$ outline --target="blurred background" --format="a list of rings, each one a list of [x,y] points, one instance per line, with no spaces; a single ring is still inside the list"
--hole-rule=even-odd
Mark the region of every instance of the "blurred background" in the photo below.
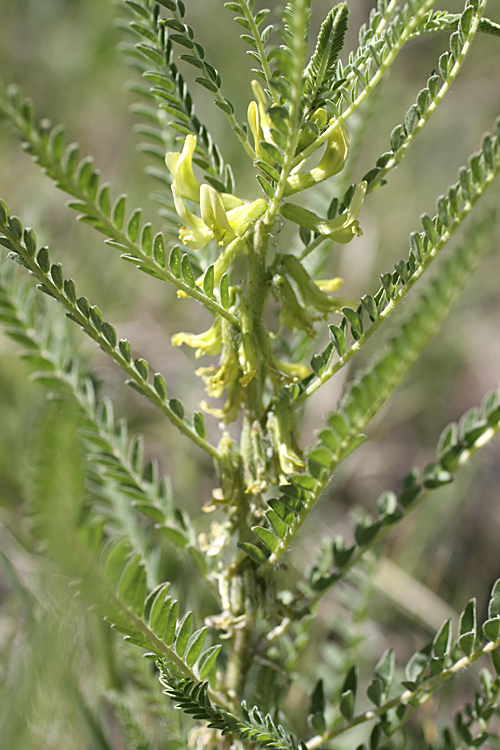
[[[143,172],[148,157],[138,151],[131,104],[136,100],[126,84],[134,78],[117,49],[124,36],[114,23],[119,13],[113,1],[99,0],[0,0],[0,76],[3,84],[14,82],[34,100],[38,116],[66,124],[68,140],[82,144],[82,154],[91,153],[115,196],[127,191],[130,208],[139,204],[157,229],[163,227],[155,204],[148,198],[158,185]],[[498,231],[490,252],[442,331],[368,430],[369,439],[341,468],[294,551],[298,568],[309,564],[308,538],[328,531],[351,536],[356,508],[372,508],[382,490],[398,490],[404,474],[431,461],[441,430],[498,385],[500,370],[500,241]],[[447,614],[460,611],[472,595],[478,596],[481,615],[491,585],[500,574],[499,446],[495,443],[480,454],[455,483],[437,493],[390,537],[386,549],[390,561],[379,568],[368,611],[372,622],[363,647],[367,662],[375,660],[391,641],[399,642],[402,661],[435,631]],[[193,351],[171,348],[170,335],[180,330],[204,331],[208,320],[192,301],[177,301],[175,291],[134,270],[89,227],[75,223],[75,213],[65,208],[65,199],[23,152],[4,124],[0,122],[0,195],[25,224],[33,227],[78,286],[145,358],[166,376],[171,392],[193,410],[204,396],[201,382],[193,375]],[[343,296],[355,298],[378,290],[378,276],[408,254],[408,234],[418,228],[420,213],[434,214],[435,200],[455,180],[458,167],[465,163],[500,113],[500,39],[481,34],[448,97],[385,186],[367,199],[360,218],[365,235],[348,246],[337,247],[328,262],[328,271],[345,279]],[[24,516],[25,470],[29,465],[34,433],[47,408],[45,389],[29,380],[29,367],[17,358],[15,344],[0,337],[0,542],[22,558],[30,537]],[[113,393],[117,414],[128,417],[132,430],[145,433],[148,454],[158,458],[162,471],[173,475],[175,502],[195,512],[209,499],[213,480],[208,463],[123,384],[122,375],[77,331],[73,332],[102,381],[101,393]],[[400,55],[384,87],[352,173],[357,181],[389,147],[389,133],[402,119],[447,46],[447,34],[411,42]],[[223,78],[225,95],[232,101],[241,121],[251,96],[251,65],[231,14],[220,1],[189,0],[187,17]],[[198,115],[218,137],[220,148],[237,176],[237,194],[250,199],[259,195],[250,164],[205,90],[193,88]],[[391,334],[386,330],[319,396],[312,399],[304,418],[304,446],[311,443],[324,411],[334,408],[346,381]],[[23,626],[8,575],[0,573],[0,653],[8,654],[17,631]],[[355,48],[358,26],[367,19],[371,2],[352,0],[347,49]],[[343,604],[327,598],[321,620],[324,633],[333,628]],[[332,5],[325,0],[314,0],[311,38]],[[332,637],[325,671],[334,666],[342,637]],[[450,0],[435,7],[459,12],[463,3]],[[98,746],[73,737],[68,750]],[[500,23],[500,6],[492,1],[487,14]],[[328,204],[334,188],[328,182],[320,199]],[[499,187],[495,186],[488,200],[498,203]],[[392,331],[405,313],[404,309],[391,321]],[[277,16],[282,4],[271,2],[272,15]],[[208,23],[208,5],[217,9]],[[300,685],[291,701],[300,701]]]

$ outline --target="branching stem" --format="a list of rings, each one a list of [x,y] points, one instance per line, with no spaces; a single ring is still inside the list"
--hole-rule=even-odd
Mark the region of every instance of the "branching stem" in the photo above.
[[[376,72],[373,77],[354,101],[344,112],[340,113],[338,117],[333,124],[329,127],[309,146],[296,156],[292,163],[292,168],[310,156],[328,140],[337,127],[346,122],[349,117],[358,109],[377,86],[392,65],[397,56],[427,11],[435,4],[436,0],[426,0],[412,18],[397,41],[392,47],[389,53]]]
[[[451,678],[478,660],[491,653],[500,647],[500,638],[494,642],[490,642],[475,651],[469,656],[463,657],[438,675],[431,677],[424,681],[413,691],[407,690],[394,698],[385,702],[381,705],[357,715],[351,720],[342,724],[334,729],[327,731],[323,735],[314,737],[306,743],[308,750],[315,750],[334,738],[359,725],[377,718],[385,714],[390,710],[402,705],[413,704],[421,705],[429,699],[435,691]]]
[[[373,191],[380,183],[385,176],[400,163],[416,138],[428,122],[450,89],[458,74],[471,48],[472,43],[479,28],[488,0],[481,0],[480,4],[472,22],[471,27],[466,40],[450,72],[436,96],[433,98],[428,107],[415,125],[410,135],[405,140],[401,147],[395,151],[385,167],[383,167],[369,186],[369,192]]]
[[[487,174],[482,184],[478,186],[476,191],[470,200],[466,202],[461,211],[442,235],[438,242],[429,252],[422,263],[407,282],[388,303],[379,316],[357,341],[355,341],[346,353],[324,371],[294,402],[295,406],[299,406],[352,359],[357,352],[361,349],[400,303],[419,280],[467,217],[486,190],[494,181],[500,172],[500,164]]]

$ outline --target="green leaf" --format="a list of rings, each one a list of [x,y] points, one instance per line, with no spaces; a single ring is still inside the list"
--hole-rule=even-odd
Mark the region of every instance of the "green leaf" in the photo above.
[[[287,525],[273,509],[265,511],[265,514],[269,522],[276,533],[280,539],[283,539],[286,534],[288,529]]]
[[[214,289],[214,266],[213,264],[209,266],[204,275],[203,282],[203,288],[204,292],[207,297],[212,298]]]
[[[104,337],[109,344],[113,349],[116,347],[117,341],[117,336],[116,332],[114,328],[109,322],[104,321],[101,325],[101,332]]]
[[[191,631],[193,617],[191,612],[188,612],[181,621],[178,626],[175,644],[175,650],[179,657],[183,658],[185,652],[187,647]]]
[[[375,669],[375,675],[382,683],[384,695],[388,695],[393,680],[395,667],[395,655],[393,650],[389,648],[383,655],[379,661]]]
[[[342,688],[341,692],[352,691],[353,695],[356,696],[358,687],[358,675],[357,668],[355,665],[350,667],[345,678]]]
[[[353,718],[354,714],[355,706],[355,696],[352,690],[347,690],[341,694],[340,703],[339,708],[342,715],[348,722]]]
[[[157,523],[164,523],[165,520],[165,516],[162,510],[156,506],[149,503],[134,501],[132,504],[135,509],[139,512],[147,516],[153,520]]]
[[[497,677],[500,675],[500,651],[496,650],[494,650],[491,654],[492,661]]]
[[[60,263],[54,263],[50,269],[50,275],[52,276],[52,280],[54,284],[58,289],[62,289],[63,281],[64,281],[62,273],[62,267]]]
[[[175,245],[171,250],[169,258],[169,269],[172,274],[177,278],[181,278],[181,271],[182,273],[181,264],[181,254],[179,246]]]
[[[452,639],[451,618],[445,622],[436,636],[433,642],[432,649],[432,654],[434,658],[443,659],[449,655],[451,649]]]
[[[200,655],[207,633],[207,627],[203,627],[191,635],[187,644],[186,653],[184,660],[188,667],[192,668]]]
[[[466,607],[460,615],[459,632],[460,636],[468,633],[477,631],[476,599],[472,598],[468,603]]]
[[[130,240],[134,243],[136,242],[139,234],[140,225],[142,214],[142,209],[135,209],[131,215],[127,223],[126,232]]]
[[[224,309],[228,309],[229,305],[229,282],[228,275],[224,274],[220,282],[220,300],[221,304]]]
[[[196,432],[202,439],[206,439],[206,429],[204,416],[202,412],[194,412],[193,418],[193,422],[194,428]]]
[[[163,639],[170,614],[172,603],[172,598],[168,594],[168,587],[159,593],[155,599],[151,612],[149,620],[149,626],[160,639]]]
[[[43,247],[37,252],[36,260],[37,264],[44,274],[48,274],[50,267],[50,262],[49,255],[47,247]]]
[[[284,161],[284,156],[281,150],[273,144],[266,141],[259,141],[259,147],[265,151],[273,158],[275,162],[282,166]]]
[[[279,517],[285,523],[289,526],[292,524],[294,517],[293,510],[279,499],[271,499],[267,502],[273,510]]]
[[[313,491],[316,487],[316,481],[313,477],[303,474],[301,475],[295,475],[290,478],[290,480],[294,486],[303,489],[307,491]],[[279,488],[282,489],[282,487]]]
[[[166,524],[158,527],[160,532],[179,548],[184,549],[188,542],[187,538],[180,530],[173,526]]]
[[[485,621],[483,625],[483,631],[484,635],[489,641],[493,642],[497,641],[500,635],[500,616],[496,616]]]
[[[253,526],[252,529],[253,533],[259,538],[261,542],[273,552],[277,549],[278,545],[278,540],[274,533],[268,529],[264,527],[260,526]]]
[[[200,573],[205,577],[207,574],[207,563],[204,554],[196,547],[190,544],[188,544],[185,549],[191,557]]]
[[[240,542],[236,545],[241,549],[256,563],[261,564],[266,561],[268,556],[258,547],[250,543]]]
[[[421,678],[427,669],[432,651],[432,644],[428,644],[428,645],[413,655],[410,659],[406,667],[405,672],[406,676],[409,681],[414,682]]]
[[[383,700],[383,687],[382,682],[378,677],[374,677],[370,683],[367,689],[367,696],[375,705],[380,706]]]
[[[323,680],[321,679],[317,681],[317,682],[313,692],[311,696],[309,710],[309,715],[314,714],[318,714],[323,715],[325,710],[325,700],[323,684]]]
[[[184,407],[182,403],[177,399],[174,398],[169,400],[168,405],[172,411],[179,419],[183,420],[185,415]]]
[[[146,574],[144,564],[140,555],[137,554],[130,559],[121,575],[118,586],[118,596],[133,610],[138,614],[142,614],[143,607],[146,593]]]
[[[120,195],[116,200],[114,204],[113,209],[111,212],[111,220],[114,225],[119,229],[123,229],[123,223],[125,220],[125,208],[127,197],[126,195]]]
[[[191,264],[188,254],[183,254],[181,262],[182,274],[184,282],[192,289],[196,289],[196,283]]]
[[[430,463],[424,468],[423,475],[423,484],[425,488],[432,489],[438,488],[453,481],[453,476],[447,471],[442,468],[440,464],[436,463]]]
[[[125,566],[126,559],[130,550],[128,542],[123,536],[110,544],[106,550],[103,565],[102,572],[104,577],[113,588],[117,586],[120,577]]]
[[[142,358],[134,359],[134,368],[142,380],[145,382],[148,380],[149,370],[149,366],[146,360]]]
[[[166,645],[171,646],[174,642],[177,620],[178,603],[175,599],[171,604],[168,618],[167,622],[163,636],[163,640]]]
[[[153,605],[158,595],[163,591],[167,591],[170,585],[167,581],[158,585],[153,591],[148,594],[144,603],[144,607],[142,617],[145,622],[150,626],[151,622],[150,618]]]
[[[131,349],[130,343],[125,339],[121,339],[118,345],[120,352],[127,363],[130,363],[132,358]]]
[[[363,333],[363,325],[362,320],[359,314],[355,311],[348,307],[343,307],[342,312],[348,321],[351,327],[351,332],[355,340],[359,339]]]
[[[269,181],[265,179],[262,175],[257,175],[257,179],[262,188],[264,192],[271,200],[274,196],[274,188]]]
[[[495,583],[492,590],[490,601],[489,600],[488,613],[489,617],[492,618],[500,616],[500,578]]]
[[[338,327],[332,324],[329,327],[330,338],[335,347],[339,357],[343,357],[346,352],[346,343],[345,336],[342,330]]]
[[[218,91],[218,87],[213,82],[203,78],[194,78],[195,82],[207,89],[211,92],[213,93],[217,93]]]
[[[210,648],[202,654],[199,660],[198,666],[199,676],[202,681],[208,678],[210,673],[212,669],[215,665],[217,657],[222,647],[223,646],[219,644]]]
[[[161,373],[155,373],[153,381],[154,388],[157,394],[163,402],[167,397],[167,388],[165,380]]]
[[[370,544],[376,537],[383,525],[381,521],[378,521],[373,523],[367,518],[356,524],[354,536],[357,544],[362,547]]]
[[[279,174],[276,169],[275,169],[270,165],[263,161],[257,160],[255,163],[258,168],[262,171],[275,182],[278,183],[280,178]],[[290,204],[283,204],[286,205],[292,205]]]

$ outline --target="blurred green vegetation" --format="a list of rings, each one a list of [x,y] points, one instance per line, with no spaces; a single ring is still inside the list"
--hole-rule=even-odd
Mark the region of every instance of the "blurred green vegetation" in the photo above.
[[[158,226],[162,225],[148,196],[157,186],[142,170],[148,159],[136,150],[135,119],[129,108],[134,99],[125,84],[134,77],[116,50],[123,36],[113,25],[117,9],[105,0],[0,0],[0,74],[3,82],[15,82],[34,99],[39,115],[66,124],[69,137],[82,143],[82,153],[90,153],[116,193],[124,191]],[[397,488],[408,468],[428,462],[442,428],[496,386],[499,376],[500,242],[497,238],[486,269],[480,269],[436,342],[430,348],[369,432],[370,439],[344,464],[306,533],[323,535],[327,527],[349,534],[355,506],[372,507],[381,490]],[[80,288],[175,387],[175,393],[192,409],[203,396],[201,384],[193,374],[193,353],[171,348],[169,337],[178,330],[204,330],[203,315],[191,301],[177,301],[174,291],[134,271],[90,228],[76,223],[72,212],[64,208],[65,199],[47,181],[0,122],[0,194],[51,247]],[[332,256],[330,270],[345,277],[345,297],[376,291],[378,275],[407,254],[408,233],[418,227],[419,214],[433,211],[436,197],[445,190],[499,113],[498,38],[480,36],[457,82],[441,108],[387,184],[366,202],[361,219],[365,235]],[[430,504],[425,505],[388,540],[390,557],[452,609],[462,609],[472,592],[485,599],[498,570],[500,456],[497,445],[475,459],[474,465]],[[35,433],[46,415],[46,391],[29,381],[29,368],[16,358],[16,345],[0,337],[0,517],[1,543],[33,565],[31,538],[24,518],[26,474]],[[114,667],[97,666],[104,634],[94,620],[89,625],[80,611],[74,613],[77,630],[67,630],[55,644],[51,620],[34,625],[12,578],[0,569],[0,654],[7,659],[23,642],[32,644],[25,660],[30,682],[41,672],[56,682],[61,669],[70,685],[76,682],[65,669],[65,655],[72,651],[64,639],[87,640],[80,666],[100,690],[112,687]],[[162,471],[172,473],[177,503],[199,509],[211,494],[207,463],[175,436],[172,429],[122,384],[121,375],[75,330],[74,337],[91,358],[104,393],[113,393],[117,412],[128,416],[132,429],[146,433],[148,454],[158,457]],[[388,147],[390,130],[399,123],[436,64],[446,39],[440,35],[408,44],[381,95],[353,176],[359,179]],[[229,13],[220,5],[218,23],[203,23],[207,0],[190,0],[188,13],[222,78],[242,120],[250,97],[250,64]],[[418,623],[394,598],[394,590],[381,575],[371,611],[375,625],[366,646],[368,659],[379,653],[404,628],[413,627],[414,641],[400,646],[403,658],[433,626],[432,613],[421,612]],[[39,726],[48,748],[121,748],[120,739],[107,740],[92,731],[92,697],[83,701],[76,691],[62,704],[38,706],[41,713],[52,712],[56,723],[78,728],[50,740],[50,727]],[[243,153],[206,91],[194,90],[197,109],[219,139],[225,159],[233,163],[240,193],[249,198],[259,193]],[[304,425],[306,442],[325,409],[333,406],[342,392],[342,376],[311,404]],[[371,2],[354,1],[348,43],[355,44],[355,30],[368,13]],[[39,589],[68,605],[69,598],[52,588],[44,571],[37,571]],[[314,2],[313,28],[317,27],[331,5],[324,0]],[[38,642],[43,652],[51,642],[54,653],[46,652],[44,663],[37,662]],[[500,4],[492,1],[489,16],[500,22]],[[299,537],[294,554],[299,562],[307,544]],[[457,11],[463,3],[450,1],[438,6]],[[328,629],[330,613],[327,607],[322,628]],[[375,337],[371,350],[382,345],[381,337]],[[0,674],[7,678],[10,660]],[[28,745],[4,745],[9,750]],[[45,682],[49,694],[54,684]],[[492,200],[498,202],[498,186]]]

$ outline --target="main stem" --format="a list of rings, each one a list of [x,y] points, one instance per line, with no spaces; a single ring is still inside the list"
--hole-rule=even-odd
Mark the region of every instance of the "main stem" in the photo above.
[[[268,227],[260,220],[256,225],[253,245],[249,245],[247,295],[240,300],[240,318],[242,335],[247,335],[254,353],[257,372],[244,389],[243,420],[240,444],[241,457],[249,475],[257,476],[257,468],[252,437],[252,428],[256,423],[264,430],[265,426],[263,422],[265,411],[263,399],[265,380],[267,370],[265,332],[263,324],[263,315],[266,301],[270,288],[270,280],[266,265],[266,255],[268,239]],[[231,613],[235,621],[226,676],[226,689],[230,695],[241,697],[243,691],[248,670],[252,662],[252,642],[256,617],[255,599],[250,593],[255,590],[254,571],[251,566],[244,569],[236,568],[230,584]],[[245,518],[239,517],[237,525],[241,541],[247,541],[248,527]],[[239,511],[240,516],[249,512],[246,498],[239,503]]]
[[[268,237],[268,228],[263,221],[259,221],[256,226],[253,245],[249,246],[248,267],[248,295],[242,306],[242,314],[246,315],[245,328],[249,333],[257,364],[257,373],[244,390],[244,400],[243,423],[241,438],[241,453],[246,466],[252,472],[254,465],[253,445],[251,436],[253,423],[257,423],[264,428],[262,421],[264,413],[263,395],[267,368],[265,358],[265,353],[267,349],[265,338],[266,334],[263,325],[263,313],[270,286],[266,264],[266,256]]]

